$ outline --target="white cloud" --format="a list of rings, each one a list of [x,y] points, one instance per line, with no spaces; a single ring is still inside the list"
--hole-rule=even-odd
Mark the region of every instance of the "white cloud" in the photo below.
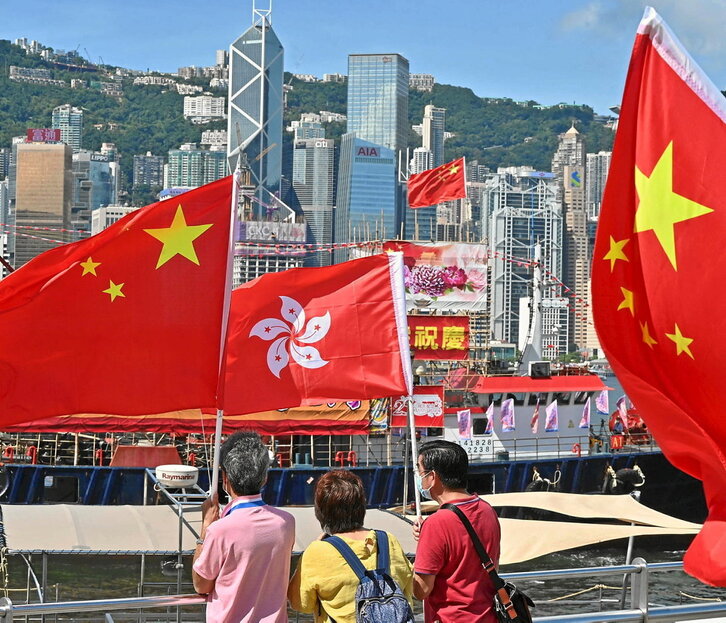
[[[718,65],[724,65],[723,55],[726,51],[726,38],[723,34],[726,23],[726,3],[720,0],[630,0],[593,0],[580,8],[565,14],[560,22],[560,27],[565,31],[589,30],[609,38],[633,37],[644,6],[651,5],[657,10],[688,49],[695,56],[708,56],[710,61]]]

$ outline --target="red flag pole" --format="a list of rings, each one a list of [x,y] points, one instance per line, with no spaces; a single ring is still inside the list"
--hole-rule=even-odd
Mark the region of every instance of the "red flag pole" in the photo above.
[[[230,220],[227,263],[227,274],[223,310],[218,377],[217,399],[220,406],[223,391],[225,370],[224,366],[226,341],[231,297],[234,248],[235,222],[239,199],[241,171],[238,163],[232,178],[233,189],[230,210]],[[218,408],[215,429],[212,474],[209,495],[213,495],[218,489],[219,478],[220,454],[224,411]]]

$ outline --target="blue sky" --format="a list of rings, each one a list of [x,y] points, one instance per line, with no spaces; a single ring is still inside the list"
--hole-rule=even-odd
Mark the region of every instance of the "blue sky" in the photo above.
[[[469,87],[479,96],[537,100],[544,104],[571,102],[590,105],[602,114],[620,99],[634,34],[646,3],[641,0],[273,0],[273,25],[285,48],[285,69],[297,73],[347,73],[347,53],[399,52],[409,59],[412,72],[434,74],[438,82]],[[4,10],[0,26],[0,38],[9,39],[25,36],[56,48],[87,50],[92,60],[139,69],[174,71],[182,65],[213,65],[215,49],[226,48],[251,22],[252,0],[62,0],[2,0]],[[719,88],[726,88],[726,3],[721,0],[651,0],[653,4]],[[268,0],[257,0],[258,7],[266,7]]]

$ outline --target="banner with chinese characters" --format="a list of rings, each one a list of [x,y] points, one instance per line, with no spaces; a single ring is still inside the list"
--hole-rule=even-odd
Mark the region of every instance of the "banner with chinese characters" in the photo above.
[[[487,305],[487,268],[489,259],[487,245],[480,243],[476,244],[462,243],[415,243],[404,241],[389,241],[383,244],[384,251],[399,251],[404,254],[406,299],[408,309],[421,308],[439,311],[454,311],[485,310]]]
[[[413,404],[414,420],[415,426],[424,428],[435,427],[444,428],[444,390],[443,386],[414,386]],[[391,427],[408,427],[408,408],[407,397],[392,398],[391,415]]]
[[[460,360],[468,358],[469,342],[469,316],[409,316],[408,318],[409,342],[411,351],[414,359],[425,360]]]

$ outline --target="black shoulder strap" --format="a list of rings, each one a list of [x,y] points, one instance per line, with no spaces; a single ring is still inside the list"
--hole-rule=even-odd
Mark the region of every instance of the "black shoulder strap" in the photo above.
[[[458,517],[466,529],[473,542],[475,548],[485,570],[489,575],[496,590],[502,588],[505,584],[498,574],[490,556],[479,538],[470,522],[464,513],[455,504],[447,503],[440,506],[441,509],[445,509],[453,511]]]

